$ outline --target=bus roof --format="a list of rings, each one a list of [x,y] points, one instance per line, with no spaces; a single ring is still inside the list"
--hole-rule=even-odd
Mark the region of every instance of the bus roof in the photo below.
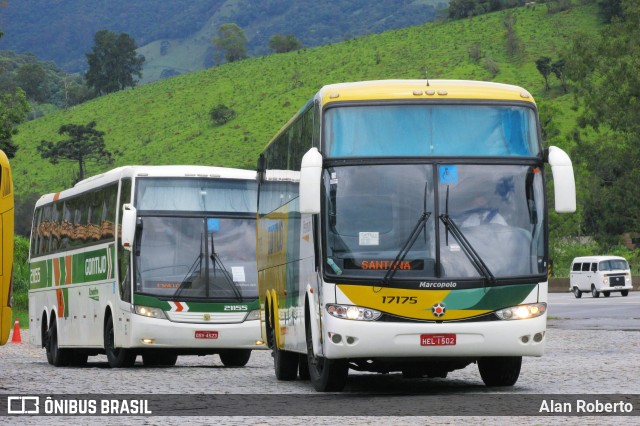
[[[333,102],[344,101],[425,99],[449,100],[451,99],[524,101],[534,103],[534,99],[528,91],[518,86],[490,82],[463,80],[378,80],[357,82],[332,84],[325,86],[317,94],[323,105]]]
[[[87,178],[79,182],[73,187],[57,193],[53,193],[42,195],[36,204],[36,207],[50,202],[59,198],[63,199],[72,196],[100,187],[127,177],[133,178],[138,177],[204,177],[226,179],[256,180],[256,172],[251,170],[219,167],[200,166],[190,165],[162,165],[160,166],[124,166],[116,168],[104,173]]]

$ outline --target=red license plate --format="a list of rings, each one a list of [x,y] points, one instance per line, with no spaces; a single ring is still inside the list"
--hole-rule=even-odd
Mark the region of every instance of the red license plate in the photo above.
[[[422,334],[420,337],[420,342],[421,346],[451,346],[456,345],[456,334]]]
[[[216,331],[195,331],[195,338],[202,339],[218,339],[218,332]]]

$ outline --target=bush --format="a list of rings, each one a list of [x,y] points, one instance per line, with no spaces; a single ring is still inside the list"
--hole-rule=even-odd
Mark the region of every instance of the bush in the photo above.
[[[20,236],[16,236],[14,240],[14,254],[13,277],[13,309],[16,311],[28,311],[28,296],[30,272],[29,265],[29,241],[27,238]]]
[[[211,109],[210,116],[213,122],[218,126],[220,126],[226,123],[232,119],[236,116],[236,112],[231,108],[221,103],[217,106]]]

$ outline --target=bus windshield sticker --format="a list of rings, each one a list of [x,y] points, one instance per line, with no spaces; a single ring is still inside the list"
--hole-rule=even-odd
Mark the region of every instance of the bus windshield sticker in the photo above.
[[[379,232],[359,232],[359,245],[362,246],[375,246],[379,245]]]
[[[457,183],[458,179],[457,166],[455,165],[442,165],[439,169],[439,174],[440,184],[446,184]]]
[[[220,229],[220,224],[219,219],[214,218],[211,218],[207,219],[207,227],[209,232],[213,232],[221,230]]]
[[[231,268],[233,280],[235,282],[245,282],[246,278],[245,277],[245,271],[243,266],[232,266]]]

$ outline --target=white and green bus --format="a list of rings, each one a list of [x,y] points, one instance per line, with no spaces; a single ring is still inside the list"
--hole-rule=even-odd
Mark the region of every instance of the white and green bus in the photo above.
[[[571,160],[559,147],[543,147],[536,105],[527,90],[511,85],[469,81],[390,80],[326,85],[278,132],[264,150],[258,164],[258,277],[264,339],[273,352],[277,379],[310,378],[317,391],[342,390],[350,370],[387,373],[397,371],[408,377],[444,377],[450,372],[476,362],[483,381],[490,386],[512,386],[519,376],[523,356],[542,356],[546,340],[548,234],[545,165],[550,165],[554,181],[556,211],[575,211],[575,185]]]
[[[31,343],[46,348],[47,360],[55,366],[86,364],[88,356],[106,354],[110,367],[130,367],[141,354],[144,365],[174,365],[179,355],[219,354],[224,366],[245,366],[252,350],[264,348],[260,337],[255,250],[256,183],[255,171],[201,166],[126,166],[83,180],[70,189],[42,196],[36,204],[31,235],[29,310]]]

